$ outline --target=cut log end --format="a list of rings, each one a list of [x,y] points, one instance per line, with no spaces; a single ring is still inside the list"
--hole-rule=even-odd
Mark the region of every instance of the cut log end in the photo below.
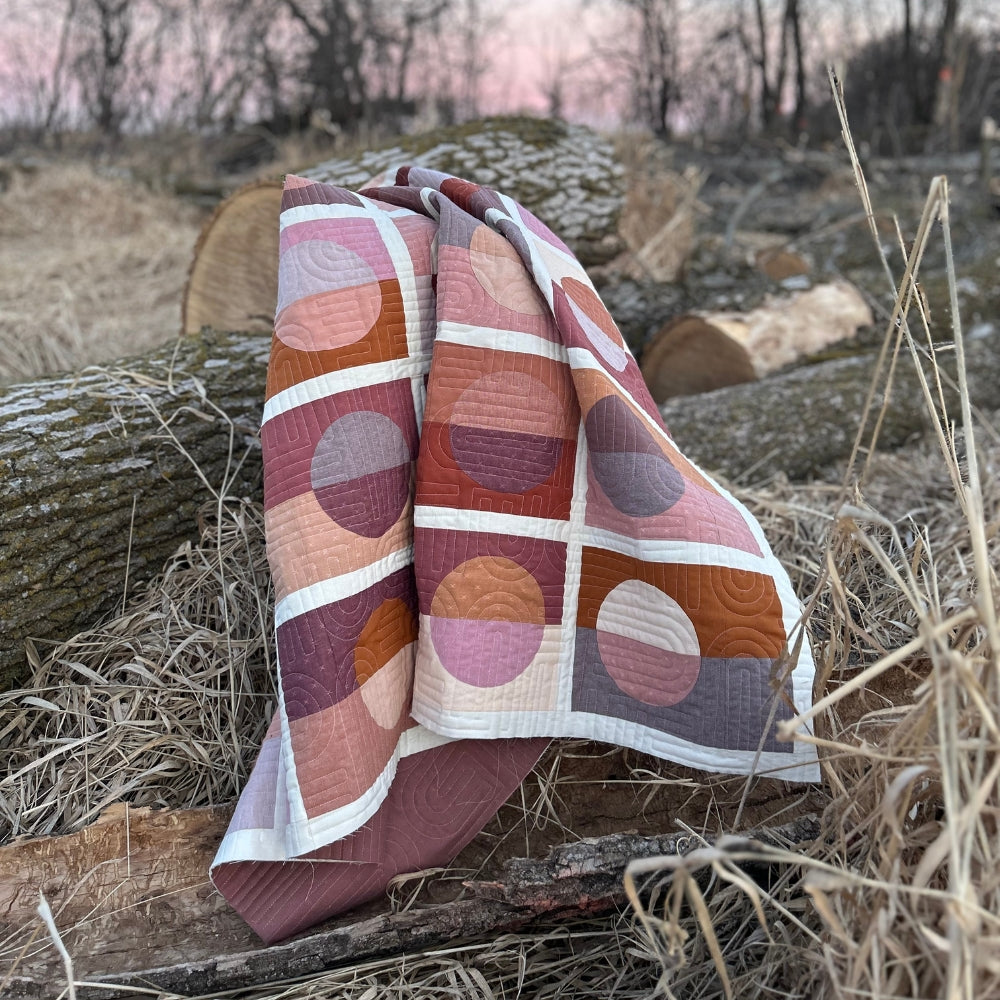
[[[861,293],[846,281],[833,281],[785,297],[769,296],[761,306],[748,312],[703,312],[686,314],[671,321],[656,334],[643,353],[642,372],[657,404],[676,396],[690,395],[754,380],[838,342],[855,337],[859,328],[872,323],[872,313]]]
[[[646,349],[643,355],[642,372],[654,400],[658,403],[677,396],[699,393],[754,380],[757,376],[748,351],[725,331],[700,316],[689,314],[677,318],[666,325]]]
[[[810,268],[804,258],[797,254],[781,248],[759,250],[755,256],[755,262],[758,269],[771,280],[781,282],[793,277],[808,275]]]
[[[182,304],[182,330],[185,335],[196,334],[205,326],[220,330],[267,331],[272,329],[277,298],[278,226],[282,189],[281,182],[268,180],[247,186],[222,203],[205,226],[197,243]]]

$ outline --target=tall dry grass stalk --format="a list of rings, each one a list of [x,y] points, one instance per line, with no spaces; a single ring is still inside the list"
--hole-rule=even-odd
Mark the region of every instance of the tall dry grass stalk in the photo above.
[[[627,875],[629,894],[648,940],[662,961],[662,988],[669,997],[941,998],[971,1000],[1000,996],[1000,636],[997,619],[1000,494],[995,430],[969,406],[950,233],[947,178],[933,181],[912,248],[899,235],[905,263],[868,403],[890,392],[896,366],[913,363],[923,375],[924,400],[933,419],[936,468],[928,461],[923,477],[895,494],[912,493],[910,511],[880,512],[873,500],[886,492],[877,445],[881,411],[864,414],[858,443],[830,529],[811,605],[819,656],[818,700],[811,709],[782,726],[787,738],[808,740],[819,749],[830,800],[823,817],[823,835],[805,852],[791,852],[731,837],[682,857],[634,864]],[[951,342],[931,341],[928,311],[917,282],[923,254],[938,225],[947,261]],[[839,85],[833,81],[845,136],[873,236],[887,274],[892,277],[874,227],[874,212],[846,120]],[[961,412],[949,414],[942,400],[946,356],[954,358]],[[807,720],[816,724],[813,736],[798,731]]]

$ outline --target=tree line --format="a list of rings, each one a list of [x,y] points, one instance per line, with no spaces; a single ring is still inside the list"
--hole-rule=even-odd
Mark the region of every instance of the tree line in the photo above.
[[[13,0],[5,40],[0,37],[0,69],[5,125],[33,129],[39,136],[90,129],[110,141],[123,133],[177,128],[224,133],[257,122],[278,133],[310,125],[338,135],[366,130],[403,131],[418,119],[451,124],[480,114],[494,54],[517,32],[531,33],[534,3],[496,0],[60,0]],[[887,152],[962,145],[974,136],[985,113],[1000,117],[1000,28],[989,19],[991,0],[894,0],[878,5],[852,0],[562,0],[569,16],[559,37],[547,40],[533,110],[584,119],[613,114],[621,124],[638,124],[664,138],[678,131],[742,140],[753,133],[783,133],[793,141],[821,136],[833,129],[824,66],[841,63],[851,117]],[[495,86],[488,102],[492,110],[521,110],[504,106]],[[574,8],[590,26],[586,38],[574,26]]]

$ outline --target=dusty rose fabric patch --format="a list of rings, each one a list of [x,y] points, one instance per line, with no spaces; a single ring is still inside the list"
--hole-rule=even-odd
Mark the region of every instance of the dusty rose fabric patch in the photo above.
[[[272,940],[380,892],[390,874],[453,856],[533,767],[548,737],[580,737],[624,745],[710,772],[767,773],[793,780],[816,780],[819,771],[809,746],[777,740],[777,724],[810,704],[814,668],[806,642],[793,663],[787,651],[801,608],[753,516],[677,450],[615,325],[571,251],[533,215],[495,191],[426,169],[402,168],[395,185],[356,193],[289,176],[282,201],[279,296],[262,433],[268,551],[276,588],[276,639],[280,676],[280,708],[216,861],[212,877],[262,935]],[[304,870],[324,873],[325,886],[303,897]]]

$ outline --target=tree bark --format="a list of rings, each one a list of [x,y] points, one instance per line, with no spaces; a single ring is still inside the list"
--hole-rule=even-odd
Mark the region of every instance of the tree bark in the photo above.
[[[354,156],[329,160],[300,172],[304,177],[353,189],[362,187],[375,176],[408,164],[434,168],[495,189],[513,198],[557,232],[585,266],[604,263],[626,248],[617,228],[625,198],[624,169],[611,143],[588,127],[549,120],[516,116],[499,116],[407,137]]]
[[[530,926],[612,911],[624,905],[623,872],[632,860],[685,854],[702,845],[700,838],[684,834],[650,836],[616,833],[553,847],[545,859],[515,858],[506,862],[496,880],[465,883],[467,898],[394,912],[362,910],[276,945],[255,947],[246,929],[234,924],[217,894],[205,891],[205,874],[226,816],[222,810],[125,811],[123,806],[107,821],[70,836],[29,840],[0,849],[0,902],[5,903],[9,922],[0,921],[0,930],[10,934],[26,924],[37,901],[35,886],[43,883],[77,964],[78,994],[82,999],[132,997],[137,986],[196,996],[280,982],[381,956],[414,954],[459,939],[483,939]],[[61,970],[58,956],[52,951],[10,980],[7,996],[24,998],[49,997]],[[747,832],[745,836],[767,844],[785,846],[813,841],[820,833],[819,821],[807,814],[783,826]],[[188,929],[186,952],[156,939],[174,939]],[[100,937],[110,937],[112,969]],[[82,934],[72,926],[80,919],[86,928]],[[171,963],[142,969],[143,962]],[[115,954],[132,942],[127,954]],[[89,989],[87,980],[101,983]]]
[[[264,392],[269,336],[205,331],[139,359],[0,389],[0,689],[25,676],[27,636],[53,641],[70,636],[120,606],[127,586],[151,578],[180,543],[195,536],[197,509],[217,495],[257,496],[261,489],[261,458],[257,431]],[[871,354],[825,361],[751,383],[669,401],[661,410],[679,445],[694,460],[733,479],[751,471],[759,478],[781,471],[793,480],[807,477],[850,454],[875,362]],[[902,359],[880,439],[882,446],[897,446],[927,426],[928,418],[912,363]],[[986,408],[1000,408],[1000,337],[993,335],[969,341],[966,348],[972,404]]]
[[[269,337],[213,333],[176,342],[139,359],[0,389],[0,688],[5,689],[25,674],[25,639],[30,636],[48,640],[68,637],[121,605],[127,585],[151,578],[180,543],[195,536],[197,509],[219,492],[240,496],[260,493],[261,465],[257,431],[264,393]]]
[[[731,386],[701,395],[671,399],[659,409],[684,454],[708,470],[719,470],[730,479],[752,474],[758,480],[779,472],[794,480],[805,480],[851,455],[875,366],[875,356],[867,353],[809,364],[756,382]],[[899,363],[877,444],[881,448],[895,448],[930,427],[931,421],[914,364],[905,356]],[[965,349],[971,404],[984,410],[1000,408],[1000,337],[994,334],[966,342]],[[946,384],[944,394],[950,414],[958,413],[958,392]],[[943,371],[954,380],[953,354],[938,358]],[[886,393],[877,393],[872,413],[878,414]]]
[[[788,0],[786,11],[792,35],[795,60],[795,88],[796,98],[792,124],[792,136],[797,139],[799,134],[805,130],[807,126],[806,118],[807,106],[805,58],[802,39],[799,0]]]

